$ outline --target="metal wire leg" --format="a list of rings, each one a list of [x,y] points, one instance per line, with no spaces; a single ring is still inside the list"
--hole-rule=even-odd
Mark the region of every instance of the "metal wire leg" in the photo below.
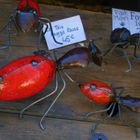
[[[62,78],[63,86],[62,88],[52,103],[49,107],[45,112],[44,114],[40,120],[39,124],[41,129],[44,130],[45,128],[43,124],[43,122],[46,115],[47,117],[47,113],[48,114],[50,110],[53,106],[62,93],[64,90],[66,86],[66,83],[62,75],[60,73],[61,80]]]
[[[110,48],[102,55],[105,56],[111,53],[117,46],[118,45],[112,45],[114,46]]]
[[[44,23],[43,20],[48,22],[48,23],[50,27],[51,34],[53,38],[53,39],[55,42],[56,43],[62,45],[63,43],[57,41],[54,35],[54,34],[51,22],[48,18],[40,17],[40,22],[46,25],[47,26],[48,26],[45,21]]]
[[[136,138],[139,138],[138,132],[136,127],[128,123],[126,125],[132,129],[134,131]],[[119,113],[119,117],[122,122],[121,113],[121,109],[119,103],[118,105]],[[132,111],[132,110],[131,109],[131,111]]]
[[[1,32],[7,28],[10,21],[9,21],[0,29],[0,33]]]
[[[122,120],[121,117],[121,108],[119,104],[118,105],[118,111],[120,120]]]
[[[109,115],[106,117],[100,120],[98,120],[92,128],[91,132],[94,133],[98,126],[100,124],[107,119],[111,117],[114,111],[116,104],[117,103],[112,103],[110,106],[112,107],[113,104],[113,107],[111,112],[110,115]]]
[[[110,110],[114,103],[111,103],[113,104],[109,104],[111,105],[106,109],[93,111],[86,114],[85,116],[88,117],[92,115],[93,114],[97,113],[108,112],[106,111]]]
[[[39,33],[38,39],[38,43],[37,47],[38,51],[40,50],[41,46],[41,41],[43,30],[43,26]]]
[[[137,48],[139,48],[139,44],[135,44],[134,47],[134,55],[133,53],[134,60],[140,60],[140,56],[137,56]]]
[[[11,34],[10,36],[11,33],[10,32],[11,22],[13,21],[10,21],[7,23],[8,24],[4,26],[1,30],[1,31],[5,29],[7,29],[8,39],[7,37],[8,40],[6,44],[7,45],[1,46],[0,45],[0,50],[9,48],[11,44],[10,38]]]
[[[119,98],[124,92],[124,87],[114,87],[115,92],[117,91],[115,90],[120,90],[119,94],[118,95]]]
[[[106,117],[108,118],[112,117],[113,114],[115,109],[116,103],[113,103],[113,107],[111,113]]]
[[[128,64],[128,69],[124,72],[130,72],[132,70],[132,66],[127,54],[123,49],[120,49],[120,51],[122,51],[126,60]]]
[[[8,22],[0,29],[0,33],[1,32],[6,29],[7,29],[8,36],[7,40],[8,38],[7,44],[5,46],[1,46],[0,49],[5,49],[10,47],[11,45],[11,26],[13,22],[15,26],[18,31],[18,27],[15,21],[15,12],[16,14],[15,10],[14,13],[10,16]]]
[[[48,94],[45,96],[37,100],[26,107],[20,111],[20,118],[22,118],[24,112],[34,105],[38,103],[39,102],[40,102],[45,99],[49,97],[55,93],[57,91],[58,87],[58,82],[57,73],[56,76],[55,81],[56,81],[55,85],[55,89],[49,94]]]
[[[40,20],[40,24],[41,28],[39,32],[38,40],[37,44],[38,42],[37,47],[38,51],[42,50],[40,49],[41,47],[41,43],[42,35],[45,35],[46,31],[47,33],[48,28],[48,24],[45,23],[41,21]],[[44,23],[46,26],[46,28],[44,32],[43,31],[43,27]]]
[[[81,84],[73,79],[72,78],[69,74],[63,71],[63,72],[65,75],[71,82],[76,84],[78,85]]]

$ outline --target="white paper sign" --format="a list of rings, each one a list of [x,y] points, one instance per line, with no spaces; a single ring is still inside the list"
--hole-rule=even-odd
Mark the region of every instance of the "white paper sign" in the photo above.
[[[49,50],[58,48],[72,44],[86,40],[86,36],[85,33],[80,16],[79,15],[72,17],[56,21],[55,21],[51,23],[52,25],[54,36],[57,42],[63,43],[61,44],[57,44],[54,40],[51,33],[50,28],[50,26],[48,29],[46,33],[45,34],[45,39],[47,43],[48,47]],[[44,25],[43,30],[44,32],[46,28],[46,25]]]
[[[137,33],[140,32],[140,12],[138,12],[126,10],[119,9],[113,8],[112,11],[112,30],[116,29],[114,28],[119,28],[124,27],[128,29],[133,35],[133,33]]]

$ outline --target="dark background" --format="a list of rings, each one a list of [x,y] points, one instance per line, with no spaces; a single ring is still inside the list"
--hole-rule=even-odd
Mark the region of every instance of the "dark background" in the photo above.
[[[112,7],[117,8],[132,10],[136,11],[140,11],[140,0],[38,0],[39,2],[49,4],[55,5],[59,5],[69,7],[85,9],[95,11],[110,11],[110,10]]]

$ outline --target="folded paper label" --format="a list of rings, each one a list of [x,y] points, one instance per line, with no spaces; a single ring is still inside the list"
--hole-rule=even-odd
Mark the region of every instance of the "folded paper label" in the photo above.
[[[139,33],[140,31],[140,12],[126,10],[120,9],[112,8],[112,29],[114,30],[116,28],[120,28],[124,27],[128,29],[132,34],[135,33]]]
[[[87,40],[86,39],[86,37],[85,33],[81,19],[79,15],[78,15],[76,16],[75,16],[68,18],[52,22],[51,22],[53,33],[55,39],[55,40],[54,41],[50,28],[50,26],[48,23],[48,27],[47,31],[46,29],[46,25],[44,25],[43,30],[44,33],[45,31],[46,30],[45,37],[45,39],[47,43],[48,49],[50,50],[58,48],[72,44],[77,43],[83,41]],[[56,39],[56,41],[60,43],[57,43],[55,41]]]

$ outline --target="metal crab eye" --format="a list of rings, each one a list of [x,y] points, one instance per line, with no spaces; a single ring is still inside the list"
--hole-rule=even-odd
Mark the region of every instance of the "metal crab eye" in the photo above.
[[[90,85],[90,89],[95,90],[96,90],[96,85],[92,84]]]
[[[33,60],[31,62],[32,67],[33,66],[37,66],[38,62],[39,61]]]

